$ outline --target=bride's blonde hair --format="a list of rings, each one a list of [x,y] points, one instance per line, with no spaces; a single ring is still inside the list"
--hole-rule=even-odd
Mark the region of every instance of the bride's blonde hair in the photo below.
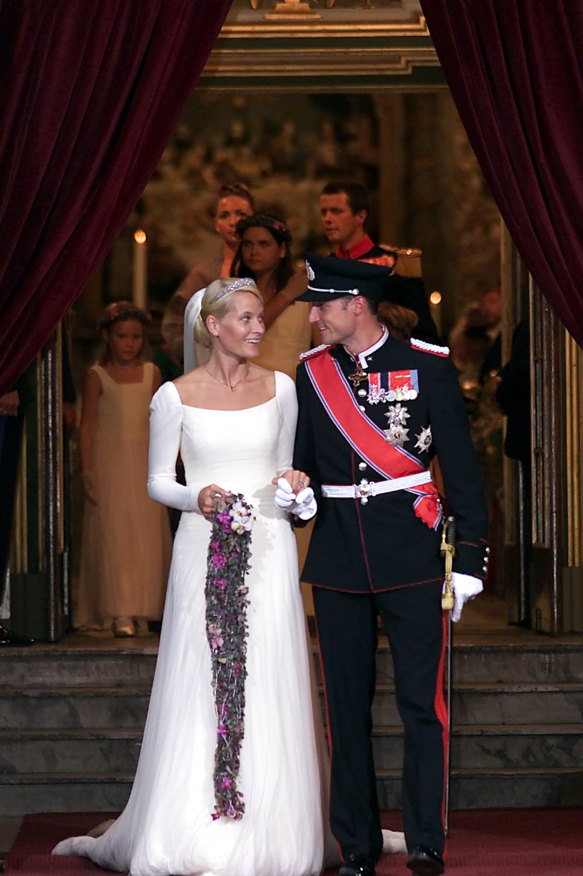
[[[207,348],[212,347],[212,336],[208,330],[206,322],[208,316],[212,316],[216,319],[222,319],[230,310],[233,303],[233,296],[239,292],[248,292],[256,296],[262,304],[263,300],[253,280],[249,278],[221,278],[212,282],[207,286],[202,299],[201,309],[194,326],[194,338],[195,342]]]

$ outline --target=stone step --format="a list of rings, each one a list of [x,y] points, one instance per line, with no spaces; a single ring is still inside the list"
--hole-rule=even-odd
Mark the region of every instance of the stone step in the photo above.
[[[579,643],[543,640],[537,637],[531,646],[519,644],[456,645],[454,638],[453,657],[453,674],[454,684],[469,684],[478,682],[529,683],[566,683],[580,681],[583,677],[583,640]]]
[[[489,683],[460,685],[454,689],[452,700],[452,724],[538,724],[574,723],[583,721],[583,686],[580,681],[576,683],[546,684],[516,684],[512,683],[494,684]]]
[[[68,773],[40,774],[31,773],[23,774],[0,775],[0,816],[8,815],[15,816],[40,812],[118,812],[122,810],[128,799],[134,775],[96,776],[83,772],[79,774]]]
[[[29,773],[41,774],[86,772],[106,777],[133,773],[137,768],[142,732],[120,728],[115,730],[96,730],[82,729],[66,732],[60,730],[27,732],[0,731],[0,771],[6,775]],[[495,725],[454,727],[451,754],[453,767],[509,770],[526,767],[549,769],[554,767],[573,768],[583,763],[583,738],[580,725],[519,726]],[[376,767],[380,770],[399,769],[404,752],[401,726],[378,726],[373,729],[373,748]]]
[[[477,770],[452,770],[450,789],[450,809],[457,810],[491,808],[580,808],[583,804],[583,768],[566,768],[544,771],[533,767],[503,771],[491,769]],[[400,770],[385,770],[377,772],[377,790],[381,809],[401,809]]]
[[[583,643],[544,642],[544,648],[538,639],[538,644],[531,647],[520,645],[454,645],[452,674],[455,685],[489,682],[514,683],[560,683],[579,682],[583,677]],[[394,679],[390,648],[381,639],[376,657],[378,683],[392,684]]]
[[[511,725],[455,726],[452,733],[451,748],[452,768],[512,770],[518,768],[535,767],[545,771],[554,768],[575,768],[583,764],[583,737],[580,724],[565,725]],[[403,745],[402,728],[398,726],[375,726],[373,730],[373,753],[377,770],[400,769],[403,756]]]
[[[138,756],[157,653],[157,639],[145,647],[88,649],[39,646],[29,649],[4,649],[0,665],[0,817],[43,811],[119,811],[127,800]],[[536,639],[536,645],[454,645],[454,666],[451,808],[563,806],[583,807],[583,733],[583,645]],[[390,651],[382,638],[378,653],[378,684],[373,708],[375,757],[381,806],[394,809],[400,805],[400,766],[402,758],[402,734],[395,702]]]
[[[450,790],[450,805],[452,809],[501,808],[557,808],[566,807],[581,808],[583,804],[583,768],[564,768],[546,771],[535,768],[523,768],[503,771],[491,769],[475,770],[452,770]],[[47,775],[30,773],[16,775],[0,776],[0,817],[8,816],[12,817],[35,812],[64,812],[85,811],[119,812],[127,801],[131,787],[132,777],[126,774],[110,777],[96,776],[84,772],[80,774],[71,773]],[[400,770],[380,770],[377,775],[377,788],[381,809],[399,809],[401,805],[400,794]]]
[[[583,716],[583,686],[580,682],[557,685],[528,684],[492,684],[488,683],[457,685],[452,695],[452,720],[454,725],[462,724],[466,725],[501,724],[517,725],[523,722],[549,724],[582,722]],[[395,702],[393,685],[378,684],[373,705],[373,724],[378,725],[392,725],[400,722]]]
[[[122,727],[143,729],[146,717],[150,692],[150,687],[128,689],[96,686],[59,689],[33,688],[21,690],[6,688],[0,690],[0,729],[24,729],[115,728]]]
[[[580,724],[545,725],[508,725],[454,726],[451,744],[452,767],[513,770],[519,768],[531,768],[545,770],[556,768],[567,769],[580,768],[583,763],[583,737]]]
[[[31,732],[0,731],[0,774],[30,774],[81,773],[85,771],[90,774],[104,776],[133,775],[137,766],[142,736],[142,732],[122,728],[115,730],[93,730],[79,729],[67,732],[59,730],[42,730]]]
[[[152,637],[152,645],[142,648],[109,650],[96,648],[92,650],[68,649],[56,646],[40,645],[25,649],[19,648],[3,649],[0,664],[0,688],[9,685],[14,688],[44,688],[92,685],[134,687],[151,686],[158,652],[157,637]]]
[[[107,728],[126,727],[143,728],[149,700],[149,688],[79,687],[61,689],[31,688],[22,690],[6,687],[0,691],[0,729]],[[487,684],[457,685],[453,693],[452,712],[454,724],[508,724],[535,723],[549,724],[581,722],[583,718],[583,685],[573,683],[557,685],[526,684]],[[400,722],[395,703],[394,688],[387,684],[378,684],[373,707],[373,722],[377,725],[392,725]]]
[[[157,637],[152,637],[151,643],[141,647],[125,648],[117,646],[111,649],[95,647],[86,649],[40,644],[29,649],[4,648],[0,664],[0,688],[7,684],[19,688],[82,686],[91,684],[125,686],[151,686],[157,655]],[[534,636],[528,643],[476,644],[454,643],[453,656],[453,669],[455,685],[475,682],[546,683],[578,682],[583,676],[583,643],[544,639]],[[390,650],[384,637],[380,635],[377,656],[378,682],[392,684],[393,674]],[[313,654],[317,654],[316,642],[312,642]],[[316,668],[319,674],[319,661],[315,660]]]

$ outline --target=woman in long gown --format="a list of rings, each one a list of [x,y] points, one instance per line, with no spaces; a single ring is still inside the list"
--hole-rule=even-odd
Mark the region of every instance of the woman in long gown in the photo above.
[[[156,671],[139,763],[130,798],[122,814],[101,836],[73,837],[56,845],[53,854],[87,856],[102,867],[141,876],[306,876],[320,873],[324,865],[324,836],[330,840],[330,831],[324,831],[304,618],[298,582],[297,555],[288,513],[275,505],[276,485],[284,473],[295,500],[290,510],[305,518],[316,511],[305,474],[290,470],[297,409],[294,383],[285,374],[268,372],[251,364],[263,334],[262,303],[252,281],[223,279],[213,282],[205,292],[197,329],[198,339],[211,344],[211,357],[205,365],[161,388],[152,401],[149,490],[152,497],[183,510],[175,541]],[[242,818],[214,817],[215,809],[214,758],[218,726],[211,680],[211,658],[206,626],[205,580],[212,516],[217,499],[241,492],[254,509],[251,568],[246,580],[249,593],[244,728],[237,782],[245,807]],[[186,486],[176,483],[175,462],[179,450],[185,464]],[[401,851],[387,831],[387,851]]]
[[[288,513],[274,505],[274,479],[285,473],[294,494],[300,492],[301,473],[290,471],[297,407],[294,384],[285,374],[268,372],[253,365],[263,333],[263,305],[251,280],[223,280],[213,282],[205,293],[199,328],[213,346],[208,364],[160,388],[152,402],[149,484],[150,496],[183,511],[175,542],[157,665],[139,764],[131,795],[124,812],[101,837],[76,837],[59,843],[54,853],[86,855],[103,867],[142,876],[307,876],[320,873],[323,865],[323,827],[303,612],[298,582],[296,549]],[[205,616],[205,582],[212,511],[217,497],[241,492],[254,511],[251,568],[246,580],[249,592],[244,728],[238,783],[246,807],[242,818],[212,817],[215,805],[213,775],[217,726]],[[179,450],[186,468],[186,487],[175,482],[175,462]]]

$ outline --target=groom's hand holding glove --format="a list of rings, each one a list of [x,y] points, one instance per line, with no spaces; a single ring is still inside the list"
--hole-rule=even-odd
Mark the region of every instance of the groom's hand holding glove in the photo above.
[[[463,607],[465,603],[483,591],[483,582],[477,577],[465,574],[453,572],[452,577],[452,585],[454,596],[454,606],[451,615],[452,622],[459,622]]]
[[[277,485],[274,498],[275,505],[304,520],[308,520],[315,515],[317,509],[317,505],[312,487],[306,487],[299,491],[296,496],[289,482],[284,476],[277,479]]]

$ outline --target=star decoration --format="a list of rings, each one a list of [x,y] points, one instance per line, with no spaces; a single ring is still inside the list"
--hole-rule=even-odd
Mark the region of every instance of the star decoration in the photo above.
[[[399,402],[395,405],[391,405],[385,415],[388,419],[389,426],[397,425],[404,426],[410,415],[406,407],[401,405]]]
[[[419,452],[428,451],[432,443],[432,438],[431,427],[429,426],[423,429],[422,429],[420,433],[416,435],[417,441],[415,445],[415,449],[419,449]]]
[[[384,430],[387,442],[394,446],[403,446],[408,439],[408,431],[401,423],[392,423],[388,429]]]

